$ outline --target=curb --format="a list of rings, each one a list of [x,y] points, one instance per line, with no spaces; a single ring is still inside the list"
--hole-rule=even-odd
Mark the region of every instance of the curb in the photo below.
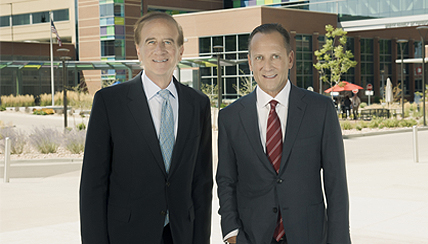
[[[21,164],[32,163],[30,164],[35,165],[39,164],[41,165],[52,164],[78,164],[83,162],[83,159],[81,158],[50,158],[48,159],[23,159],[11,160],[10,163],[15,165],[17,164]],[[4,162],[0,164],[0,166],[4,166]]]
[[[370,136],[381,135],[399,133],[408,132],[412,132],[413,130],[413,128],[403,128],[405,129],[400,129],[381,131],[373,132],[369,132],[357,134],[342,135],[343,139],[350,139],[358,137]],[[428,127],[417,127],[418,129],[418,131],[423,131],[428,130]]]

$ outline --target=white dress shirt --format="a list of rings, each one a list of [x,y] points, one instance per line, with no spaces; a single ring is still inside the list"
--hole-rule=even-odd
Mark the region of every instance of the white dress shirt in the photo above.
[[[284,141],[285,134],[287,121],[288,110],[289,98],[291,87],[290,80],[288,80],[285,87],[277,94],[275,98],[274,98],[265,92],[257,86],[256,91],[257,100],[256,105],[258,117],[259,132],[263,149],[266,153],[266,140],[267,124],[270,108],[269,102],[272,100],[276,100],[278,103],[276,106],[276,113],[277,113],[281,123],[282,139]],[[239,235],[239,228],[230,232],[224,237],[224,241],[231,237]]]
[[[162,89],[147,77],[143,70],[142,77],[142,85],[144,89],[148,102],[149,107],[158,138],[159,137],[161,120],[161,115],[163,99],[159,94],[159,91]],[[178,94],[172,78],[170,83],[166,89],[170,90],[171,95],[169,97],[170,102],[172,107],[174,118],[174,130],[175,138],[177,137],[178,121],[178,111],[179,105],[178,98]]]

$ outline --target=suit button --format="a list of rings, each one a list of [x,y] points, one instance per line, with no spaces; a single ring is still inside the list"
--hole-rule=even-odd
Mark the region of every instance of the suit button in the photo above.
[[[278,179],[277,182],[279,184],[280,184],[284,181],[282,179]]]
[[[166,186],[169,187],[170,186],[170,182],[166,182]]]
[[[162,211],[159,213],[163,216],[166,216],[166,211]]]
[[[274,214],[275,213],[279,212],[278,211],[278,210],[275,206],[273,209]]]

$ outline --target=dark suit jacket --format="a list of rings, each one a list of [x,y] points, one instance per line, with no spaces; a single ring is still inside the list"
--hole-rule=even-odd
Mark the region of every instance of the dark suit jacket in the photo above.
[[[293,85],[290,92],[288,114],[282,158],[279,174],[275,172],[262,147],[260,136],[256,106],[256,95],[255,91],[220,111],[218,122],[219,126],[218,146],[219,160],[217,174],[218,193],[220,204],[221,225],[224,236],[234,229],[239,229],[238,244],[270,244],[276,225],[279,210],[282,215],[288,244],[312,244],[331,243],[350,243],[349,226],[349,210],[344,151],[341,131],[333,103],[330,98],[298,88]],[[322,178],[328,207],[325,206],[322,185]]]
[[[142,87],[141,73],[130,81],[98,91],[95,96],[88,127],[81,179],[80,197],[81,233],[83,243],[115,243],[119,244],[144,243],[157,244],[161,242],[166,211],[169,210],[171,232],[175,243],[209,244],[211,227],[212,175],[212,140],[210,103],[208,97],[173,80],[178,92],[179,105],[178,130],[171,161],[170,173],[166,173],[157,136],[145,94]]]

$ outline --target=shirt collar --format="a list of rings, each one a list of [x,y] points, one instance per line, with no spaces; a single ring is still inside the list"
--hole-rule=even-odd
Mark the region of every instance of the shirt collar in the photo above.
[[[162,90],[159,86],[154,83],[145,73],[145,71],[144,70],[141,76],[143,86],[148,100],[152,99],[153,97],[157,95],[160,90]],[[171,78],[171,81],[166,89],[168,89],[173,97],[176,98],[177,98],[177,91],[173,81],[173,78]]]
[[[257,104],[259,108],[267,106],[271,100],[276,100],[281,105],[288,108],[290,89],[291,91],[291,84],[290,80],[288,80],[284,88],[279,92],[275,98],[274,98],[265,92],[260,88],[257,86],[256,90],[257,100]]]

